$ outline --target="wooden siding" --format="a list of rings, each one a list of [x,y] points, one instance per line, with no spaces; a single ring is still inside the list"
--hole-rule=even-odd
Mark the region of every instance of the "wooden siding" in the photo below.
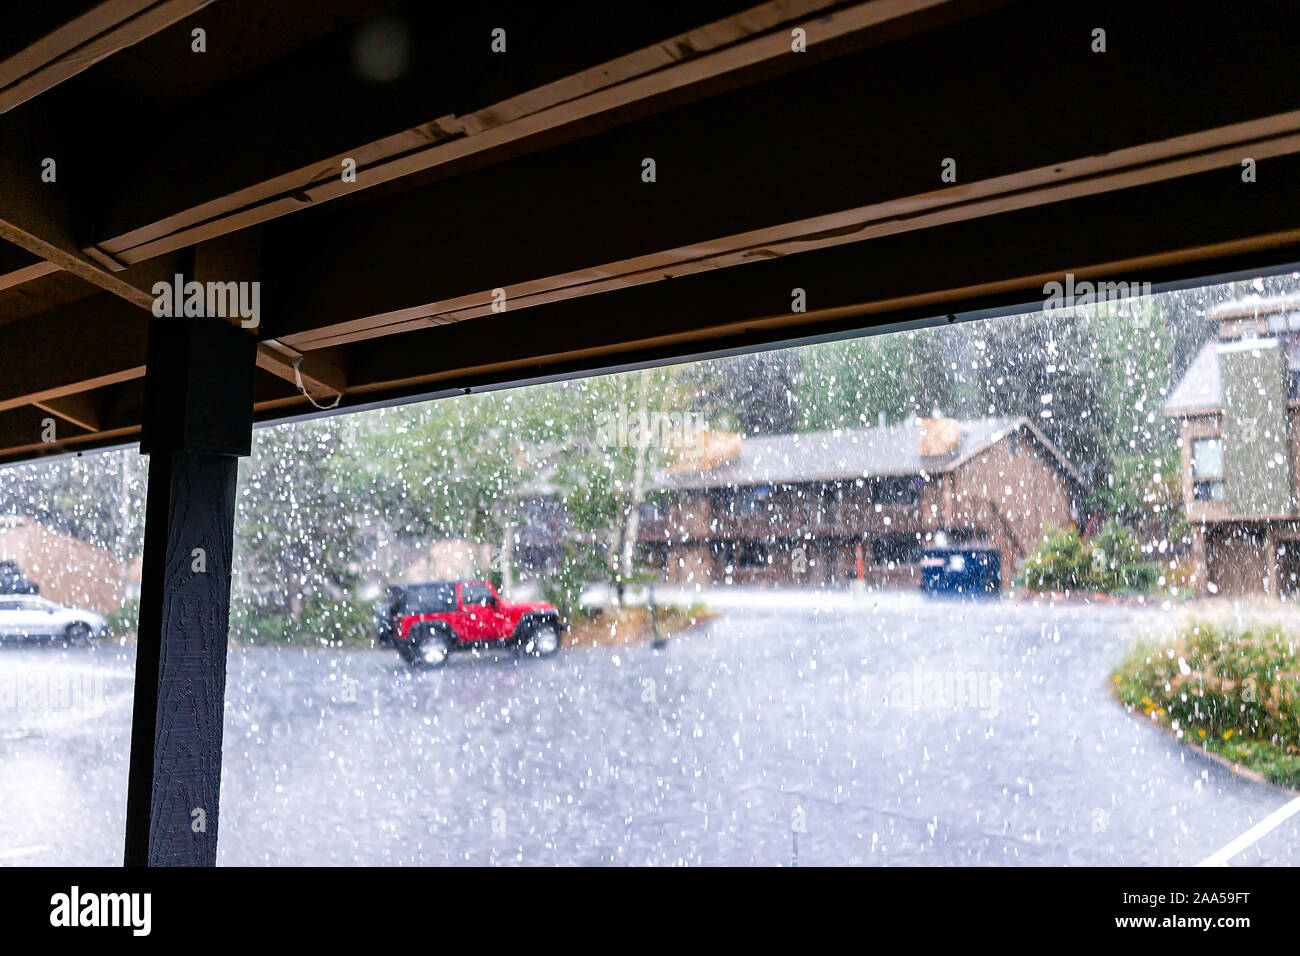
[[[932,544],[938,530],[994,546],[1003,552],[1004,585],[1010,585],[1017,567],[1049,526],[1068,526],[1074,518],[1073,489],[1055,456],[1023,427],[957,465],[951,472],[912,477],[917,486],[914,500],[905,502],[872,501],[870,480],[847,477],[839,481],[772,486],[766,499],[745,513],[733,488],[670,493],[662,517],[643,521],[640,541],[652,552],[666,582],[681,585],[702,583],[831,585],[855,579],[860,545],[865,580],[874,587],[914,587],[919,581],[919,562],[890,559],[890,544],[918,549]]]

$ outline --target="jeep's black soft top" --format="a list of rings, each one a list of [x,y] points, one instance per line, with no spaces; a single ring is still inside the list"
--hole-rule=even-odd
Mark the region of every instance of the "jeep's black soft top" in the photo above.
[[[393,585],[388,586],[389,609],[393,615],[419,613],[442,613],[456,611],[455,581],[436,581],[430,582]]]

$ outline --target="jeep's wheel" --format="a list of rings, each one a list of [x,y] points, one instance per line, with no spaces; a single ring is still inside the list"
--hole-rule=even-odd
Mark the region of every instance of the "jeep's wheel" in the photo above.
[[[545,657],[553,655],[558,651],[560,644],[560,633],[558,627],[551,623],[544,623],[532,629],[523,639],[520,644],[520,651],[528,656]]]
[[[83,622],[75,622],[68,625],[65,631],[65,639],[68,644],[76,646],[83,646],[90,644],[92,633],[90,626]]]
[[[426,630],[413,638],[411,646],[404,656],[410,665],[417,669],[434,669],[444,665],[451,651],[450,641],[442,630]]]

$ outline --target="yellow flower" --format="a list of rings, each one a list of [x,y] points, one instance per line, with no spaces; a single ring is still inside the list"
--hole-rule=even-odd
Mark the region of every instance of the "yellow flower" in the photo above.
[[[1200,738],[1204,739],[1207,735],[1206,731],[1203,729],[1198,732],[1200,733],[1199,734]]]
[[[1229,739],[1235,731],[1231,729],[1224,733],[1223,738],[1225,740]]]

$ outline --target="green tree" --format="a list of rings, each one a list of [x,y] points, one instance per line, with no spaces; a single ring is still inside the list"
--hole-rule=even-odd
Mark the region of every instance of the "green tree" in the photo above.
[[[803,349],[803,373],[796,388],[803,430],[872,427],[882,418],[895,424],[912,415],[929,415],[937,408],[948,413],[953,408],[954,392],[947,354],[947,344],[935,329],[862,337]]]
[[[252,456],[241,464],[235,528],[235,587],[257,608],[274,609],[290,617],[298,617],[309,603],[339,599],[350,594],[357,582],[356,556],[361,546],[361,529],[373,516],[372,499],[365,494],[364,477],[356,472],[347,439],[349,425],[343,418],[326,418],[256,431]]]

